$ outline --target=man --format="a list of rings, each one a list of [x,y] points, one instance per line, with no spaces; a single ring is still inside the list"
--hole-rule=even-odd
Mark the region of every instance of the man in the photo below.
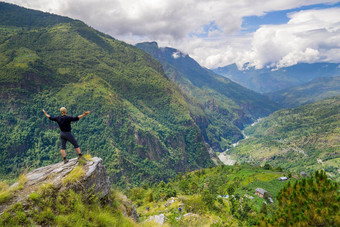
[[[68,159],[66,157],[66,142],[68,141],[73,145],[75,149],[78,154],[78,159],[83,158],[82,155],[80,148],[75,138],[71,133],[71,122],[73,121],[77,121],[91,112],[86,110],[83,114],[76,117],[68,116],[66,114],[66,108],[61,106],[60,110],[61,116],[53,117],[46,113],[45,109],[43,111],[46,117],[47,117],[51,120],[57,122],[60,128],[61,150],[61,154],[63,158],[64,163],[68,163]]]

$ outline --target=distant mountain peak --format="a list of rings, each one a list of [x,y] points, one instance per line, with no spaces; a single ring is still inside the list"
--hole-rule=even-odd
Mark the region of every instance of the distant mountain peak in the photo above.
[[[212,70],[218,74],[226,77],[248,88],[257,92],[266,93],[273,92],[305,84],[311,81],[316,78],[323,77],[330,77],[340,75],[340,69],[338,64],[334,63],[299,63],[292,66],[278,68],[272,67],[267,67],[260,69],[255,69],[254,67],[250,67],[244,66],[243,69],[239,69],[235,64],[228,65],[224,67],[220,67]]]

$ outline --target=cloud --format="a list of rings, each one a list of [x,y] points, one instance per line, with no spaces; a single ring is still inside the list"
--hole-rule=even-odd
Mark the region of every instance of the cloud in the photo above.
[[[272,67],[277,68],[290,66],[302,62],[306,63],[323,62],[327,62],[340,63],[340,8],[329,8],[331,9],[309,10],[300,11],[289,14],[289,19],[288,23],[279,25],[262,25],[255,33],[239,36],[240,35],[222,36],[211,40],[198,38],[190,45],[185,45],[177,44],[202,64],[212,68],[226,65],[236,63],[239,68],[246,66],[259,69],[265,67]]]
[[[273,66],[282,67],[293,65],[299,62],[305,62],[309,63],[326,61],[329,62],[340,62],[340,8],[330,8],[332,9],[314,10],[309,10],[296,12],[289,15],[290,20],[287,24],[281,25],[267,25],[263,26],[255,32],[252,41],[252,51],[246,52],[250,58],[244,60],[252,63],[249,65],[261,68],[269,64]],[[240,65],[247,62],[239,62]]]
[[[227,0],[112,0],[8,0],[7,1],[26,7],[54,13],[81,20],[93,27],[116,38],[133,44],[144,41],[157,41],[160,46],[167,46],[177,48],[193,57],[201,64],[209,68],[235,63],[240,66],[247,61],[259,68],[271,63],[279,66],[288,65],[300,60],[311,61],[318,59],[334,61],[334,57],[337,55],[336,46],[337,41],[338,18],[332,14],[330,19],[321,19],[320,14],[322,10],[306,11],[291,14],[289,23],[285,25],[274,26],[268,25],[263,26],[253,34],[242,34],[242,18],[246,16],[262,16],[272,11],[292,9],[297,7],[322,3],[323,4],[340,2],[337,0],[256,0],[241,0],[235,1]],[[326,31],[311,30],[309,26],[315,22],[319,25],[317,29],[326,29]],[[325,35],[331,35],[334,41],[330,37],[318,44]],[[310,32],[314,38],[309,38]],[[300,32],[296,31],[300,27]]]
[[[172,56],[174,59],[177,59],[181,57],[182,56],[181,52],[177,51],[173,53]]]

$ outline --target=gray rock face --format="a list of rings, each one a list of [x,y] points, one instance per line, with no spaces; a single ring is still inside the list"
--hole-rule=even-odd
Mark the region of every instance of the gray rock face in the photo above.
[[[101,198],[109,194],[110,194],[110,182],[105,167],[103,166],[102,159],[97,157],[94,157],[92,161],[87,163],[88,171],[87,171],[83,180],[83,183],[85,187],[85,191],[86,190],[90,189],[97,193],[100,199]]]
[[[149,217],[146,221],[146,222],[153,221],[161,225],[163,225],[165,222],[165,215],[163,214],[159,214],[161,215],[157,215]]]
[[[110,193],[110,182],[106,172],[105,168],[102,163],[102,158],[94,157],[83,166],[82,167],[85,171],[85,176],[79,179],[76,183],[68,185],[64,185],[62,182],[63,178],[67,176],[78,164],[77,158],[71,159],[67,164],[59,163],[44,167],[39,168],[32,171],[27,174],[27,181],[24,187],[28,187],[40,184],[46,183],[50,183],[61,190],[69,189],[71,188],[83,190],[85,192],[93,191],[101,198]]]
[[[38,190],[41,185],[48,183],[53,185],[57,190],[62,191],[70,189],[73,189],[78,192],[85,193],[95,194],[102,198],[110,193],[110,182],[101,158],[95,157],[80,166],[85,172],[84,176],[81,177],[74,182],[66,184],[62,180],[66,178],[79,163],[77,158],[71,159],[68,163],[64,164],[63,162],[39,168],[27,173],[27,180],[22,189],[16,192],[12,199],[5,204],[0,204],[0,216],[7,206],[8,207],[16,203],[25,201],[29,195],[33,192]],[[19,185],[17,182],[10,187],[14,188]]]

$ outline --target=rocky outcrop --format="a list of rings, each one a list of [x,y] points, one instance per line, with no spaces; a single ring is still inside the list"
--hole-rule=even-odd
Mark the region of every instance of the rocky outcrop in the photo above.
[[[155,215],[150,217],[145,221],[148,222],[152,221],[161,225],[163,225],[165,222],[165,215],[163,214],[159,214],[161,215]]]
[[[67,164],[59,163],[44,167],[39,168],[32,171],[27,174],[27,181],[24,187],[32,187],[46,183],[52,183],[56,188],[60,188],[61,191],[68,189],[75,188],[83,190],[83,192],[94,191],[101,198],[110,193],[110,182],[106,172],[105,168],[102,163],[102,158],[95,157],[85,163],[82,167],[85,171],[85,175],[75,181],[77,182],[68,184],[63,183],[63,179],[79,164],[77,158],[71,159]]]
[[[81,162],[79,163],[77,158],[71,159],[68,163],[64,164],[63,162],[39,168],[32,171],[26,174],[26,181],[21,188],[22,189],[13,190],[14,192],[11,199],[5,203],[0,204],[0,216],[4,210],[14,204],[20,202],[24,202],[30,194],[36,191],[44,184],[52,184],[55,189],[61,191],[72,189],[80,193],[89,193],[96,194],[99,198],[103,198],[110,193],[110,182],[101,158],[95,157],[90,160]],[[71,182],[65,182],[66,177],[78,166],[79,166],[84,170],[81,175],[76,178]],[[18,182],[11,186],[12,189],[18,188],[19,184]]]

